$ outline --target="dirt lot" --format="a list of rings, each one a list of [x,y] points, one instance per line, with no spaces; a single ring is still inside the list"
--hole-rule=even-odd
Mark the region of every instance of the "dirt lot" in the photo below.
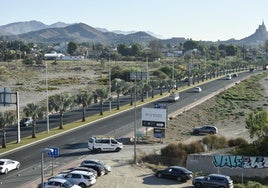
[[[162,147],[167,144],[175,142],[190,142],[202,138],[199,136],[192,136],[189,134],[193,127],[205,124],[213,124],[219,128],[219,135],[226,136],[227,138],[242,137],[249,140],[249,136],[245,126],[245,116],[235,119],[232,117],[227,117],[219,121],[215,122],[212,115],[208,111],[209,107],[213,106],[215,102],[215,97],[198,106],[170,120],[169,127],[166,131],[166,138],[162,140],[164,145],[155,144],[148,146],[138,146],[138,154],[143,155],[147,152],[157,152]],[[107,187],[112,188],[118,188],[123,187],[134,188],[138,187],[142,188],[151,187],[186,187],[191,186],[191,182],[181,184],[175,181],[159,179],[153,176],[153,172],[142,164],[135,165],[131,165],[130,161],[133,157],[133,146],[127,146],[119,153],[98,155],[99,158],[103,160],[108,164],[112,166],[113,170],[111,173],[98,179],[94,187],[98,188],[103,188]],[[3,73],[3,67],[0,67],[0,87],[9,87],[13,90],[19,90],[20,94],[20,99],[22,107],[31,102],[37,102],[46,98],[46,92],[40,92],[36,91],[39,87],[44,87],[45,71],[44,67],[35,69],[33,74],[28,70],[22,67],[14,65],[9,67],[7,77]],[[84,67],[76,66],[72,67],[68,66],[59,70],[54,67],[50,67],[48,77],[49,79],[58,78],[67,78],[71,80],[78,77],[80,82],[73,85],[61,85],[57,90],[49,91],[49,95],[64,92],[72,92],[77,91],[77,88],[87,87],[88,79],[92,79],[97,76],[95,71]],[[267,103],[268,91],[268,80],[264,78],[261,82],[264,88],[265,97],[260,101],[250,104],[253,107],[258,106],[262,103]],[[36,187],[37,183],[33,182],[24,186],[25,188]],[[82,158],[81,158],[69,165],[75,165],[80,163]],[[85,158],[93,156],[82,156]],[[36,81],[30,81],[34,79]],[[19,83],[25,83],[22,85]]]

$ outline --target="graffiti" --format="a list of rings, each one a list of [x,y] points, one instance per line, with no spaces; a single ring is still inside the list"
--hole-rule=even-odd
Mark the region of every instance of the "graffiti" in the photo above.
[[[268,157],[262,157],[256,156],[258,157],[248,156],[244,156],[226,155],[215,155],[217,156],[213,156],[213,163],[215,167],[220,167],[239,168],[268,168]]]

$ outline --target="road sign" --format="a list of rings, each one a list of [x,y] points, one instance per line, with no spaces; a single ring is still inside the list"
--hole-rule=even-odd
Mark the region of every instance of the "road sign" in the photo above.
[[[154,108],[157,108],[166,109],[166,104],[164,103],[154,103]]]
[[[59,148],[57,147],[50,147],[48,148],[53,149],[53,152],[48,152],[48,156],[51,157],[58,157],[59,155]]]
[[[162,129],[154,128],[154,137],[157,138],[164,138],[165,136],[165,129]]]

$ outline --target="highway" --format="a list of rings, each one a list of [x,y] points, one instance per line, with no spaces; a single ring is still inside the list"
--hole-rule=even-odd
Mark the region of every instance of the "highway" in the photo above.
[[[6,175],[0,175],[0,187],[18,187],[26,182],[31,181],[37,178],[40,178],[41,172],[41,158],[40,149],[48,147],[58,147],[60,152],[60,156],[53,159],[53,169],[63,165],[64,165],[85,155],[96,155],[89,152],[87,148],[87,140],[89,136],[96,135],[109,135],[118,138],[122,138],[126,135],[133,132],[134,128],[134,107],[130,110],[122,113],[81,127],[82,128],[67,132],[59,136],[53,137],[41,142],[32,144],[31,146],[23,148],[7,154],[1,155],[1,158],[8,158],[20,161],[21,163],[21,168],[17,171],[13,171]],[[175,114],[199,103],[203,99],[207,99],[207,96],[218,93],[217,91],[226,89],[228,86],[238,82],[251,74],[250,72],[239,73],[239,77],[228,80],[223,77],[211,82],[206,83],[200,86],[204,90],[200,93],[194,93],[191,88],[180,92],[180,99],[176,102],[169,102],[167,97],[156,102],[160,103],[166,103],[168,114]],[[72,120],[80,120],[82,115],[80,111],[74,111],[74,112],[64,114],[64,121],[66,122]],[[141,127],[141,108],[144,107],[154,108],[154,102],[136,108],[137,116],[136,122],[138,122],[138,128]],[[51,166],[45,164],[45,174],[51,173]],[[45,155],[44,156],[44,163],[47,164],[51,163],[51,158]],[[57,115],[51,117],[50,122],[59,121]],[[95,110],[87,110],[87,116],[91,113],[99,113]],[[26,128],[27,129],[31,129],[30,127]],[[15,136],[14,132],[13,136]],[[118,156],[120,156],[119,152]]]

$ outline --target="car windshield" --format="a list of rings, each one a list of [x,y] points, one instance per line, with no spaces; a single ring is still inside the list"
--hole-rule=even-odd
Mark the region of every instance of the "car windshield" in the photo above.
[[[0,165],[4,165],[4,162],[2,161],[0,161]]]
[[[72,188],[70,187],[74,186],[74,184],[68,181],[64,181],[66,182],[64,184],[66,188]]]

